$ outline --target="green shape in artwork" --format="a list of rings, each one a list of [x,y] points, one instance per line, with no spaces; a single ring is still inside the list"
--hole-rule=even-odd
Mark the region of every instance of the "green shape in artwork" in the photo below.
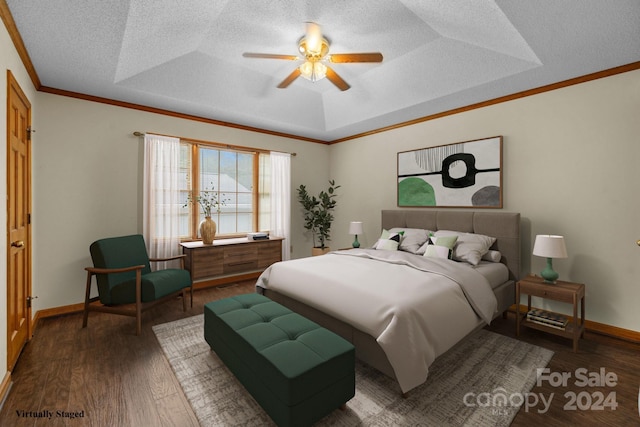
[[[436,206],[436,199],[435,192],[432,186],[421,178],[407,178],[399,182],[398,187],[398,202],[399,206]]]

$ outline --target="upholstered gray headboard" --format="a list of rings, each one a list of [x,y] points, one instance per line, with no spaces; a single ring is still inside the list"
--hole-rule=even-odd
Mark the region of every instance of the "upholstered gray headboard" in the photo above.
[[[501,252],[502,256],[501,262],[508,266],[510,273],[510,278],[517,281],[520,277],[520,267],[521,263],[520,250],[520,213],[502,212],[468,211],[443,211],[427,209],[402,209],[398,210],[382,210],[382,228],[389,229],[395,227],[417,228],[435,231],[440,230],[449,230],[487,235],[497,239],[492,248]]]

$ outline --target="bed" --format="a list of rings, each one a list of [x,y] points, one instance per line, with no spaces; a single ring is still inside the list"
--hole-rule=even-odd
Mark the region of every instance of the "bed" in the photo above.
[[[290,260],[274,264],[264,271],[256,283],[257,291],[331,330],[353,343],[359,359],[396,380],[402,392],[406,393],[426,381],[429,367],[433,361],[471,333],[505,312],[515,301],[514,283],[520,276],[520,214],[507,212],[422,210],[399,209],[381,211],[382,232],[374,248],[367,248],[335,251],[322,256]],[[448,254],[453,260],[434,255],[435,243],[450,242],[453,235],[456,243]],[[399,250],[391,250],[397,241]],[[427,241],[420,243],[426,234]]]

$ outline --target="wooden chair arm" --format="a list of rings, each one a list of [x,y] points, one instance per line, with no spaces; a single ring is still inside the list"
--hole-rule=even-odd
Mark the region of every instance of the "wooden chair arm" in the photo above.
[[[119,273],[138,270],[142,270],[146,265],[137,265],[135,266],[126,267],[120,268],[114,268],[112,269],[108,268],[104,268],[86,267],[85,270],[92,274],[108,274]]]
[[[176,255],[171,257],[165,258],[150,258],[149,261],[152,262],[158,262],[169,261],[177,259],[185,258],[187,256],[184,254],[180,254],[182,255]]]

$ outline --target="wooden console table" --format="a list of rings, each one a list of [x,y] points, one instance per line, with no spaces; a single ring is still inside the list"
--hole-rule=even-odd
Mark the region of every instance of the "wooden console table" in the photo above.
[[[271,237],[265,240],[250,240],[246,238],[238,238],[214,240],[213,245],[204,245],[201,241],[187,242],[180,243],[185,257],[185,267],[190,273],[194,281],[205,279],[230,279],[228,280],[216,280],[217,284],[228,283],[239,276],[243,278],[257,277],[265,269],[272,264],[281,260],[283,238],[277,237]]]

